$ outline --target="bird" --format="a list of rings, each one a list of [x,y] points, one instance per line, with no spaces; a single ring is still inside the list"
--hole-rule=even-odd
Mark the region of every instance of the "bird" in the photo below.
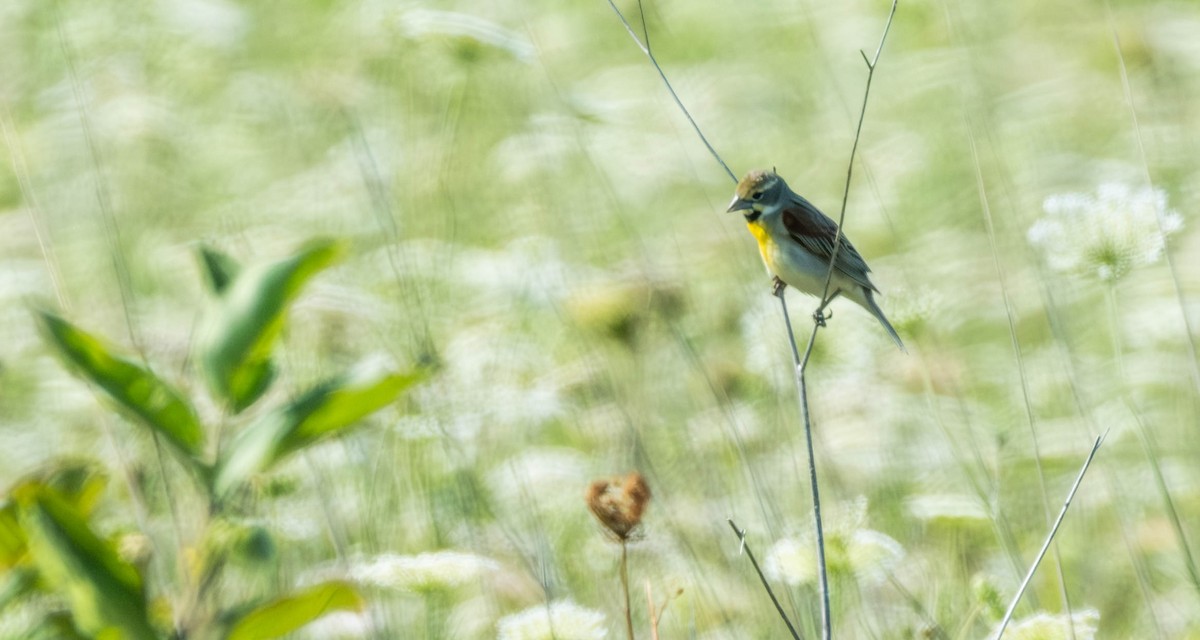
[[[787,285],[819,298],[824,294],[829,267],[836,238],[838,248],[828,295],[814,314],[814,319],[823,327],[825,307],[839,295],[852,300],[872,314],[881,324],[902,352],[907,352],[902,340],[873,298],[878,290],[869,278],[870,269],[861,255],[844,234],[838,235],[838,225],[805,198],[795,193],[775,171],[755,170],[748,173],[739,183],[727,212],[742,212],[749,230],[756,239],[763,262],[775,278],[775,292],[778,296]]]

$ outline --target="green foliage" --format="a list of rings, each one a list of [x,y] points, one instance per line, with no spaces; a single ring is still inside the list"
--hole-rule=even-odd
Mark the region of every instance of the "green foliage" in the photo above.
[[[225,445],[215,466],[204,446],[208,432],[183,394],[130,357],[50,311],[40,310],[34,314],[44,340],[76,375],[100,388],[132,422],[162,436],[194,471],[204,507],[197,513],[207,525],[198,532],[199,553],[192,556],[189,588],[194,593],[189,610],[174,613],[190,633],[210,634],[245,604],[229,601],[214,610],[204,592],[214,587],[225,567],[262,565],[276,560],[275,536],[262,525],[224,516],[230,507],[220,498],[289,454],[352,428],[425,378],[422,372],[362,371],[333,377],[294,399],[266,410]],[[55,594],[67,604],[69,616],[46,612],[38,633],[133,640],[159,637],[141,570],[120,557],[113,545],[94,531],[89,519],[105,490],[107,474],[94,463],[65,460],[47,465],[16,483],[0,504],[0,568],[6,575],[0,586],[0,612],[39,594]],[[217,298],[197,347],[202,371],[231,414],[239,413],[263,394],[275,376],[271,348],[283,328],[288,308],[305,283],[344,252],[344,244],[322,239],[307,243],[288,259],[243,269],[231,257],[205,246],[200,253],[207,281]],[[230,638],[274,638],[291,632],[331,611],[363,609],[364,602],[352,586],[343,583],[327,583],[269,600],[235,622]]]
[[[199,248],[199,258],[210,288],[214,294],[221,294],[236,277],[241,269],[241,265],[232,257],[212,247],[205,245]]]
[[[67,598],[76,626],[91,636],[135,639],[156,637],[147,617],[143,580],[137,569],[121,560],[112,547],[93,532],[82,513],[54,490],[44,485],[28,484],[13,492],[19,506],[21,528],[26,536],[34,564],[52,589]]]
[[[196,458],[202,451],[204,433],[193,408],[179,392],[157,376],[149,369],[118,353],[98,338],[81,330],[50,311],[37,311],[35,314],[46,340],[79,376],[99,386],[122,410],[142,424],[161,435],[187,457]]]
[[[318,240],[309,243],[294,255],[278,262],[243,270],[229,283],[230,270],[228,262],[205,256],[205,264],[223,262],[208,268],[210,283],[219,296],[208,313],[196,342],[196,350],[210,389],[237,414],[260,398],[276,375],[270,351],[283,326],[286,309],[305,283],[320,271],[333,263],[344,251],[344,245],[332,240]]]
[[[258,607],[240,619],[233,627],[226,640],[266,640],[280,637],[297,630],[327,614],[337,611],[362,611],[365,605],[363,598],[352,585],[342,582],[329,582],[310,587],[291,595],[275,599]]]
[[[218,495],[224,494],[253,474],[265,470],[288,454],[356,425],[362,418],[393,402],[400,394],[424,377],[418,373],[406,374],[383,372],[331,379],[266,414],[242,432],[228,449],[229,453],[217,465],[214,488]]]

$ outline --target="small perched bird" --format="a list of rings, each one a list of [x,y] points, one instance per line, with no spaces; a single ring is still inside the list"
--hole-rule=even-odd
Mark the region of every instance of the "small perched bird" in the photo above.
[[[775,277],[777,294],[786,284],[818,298],[823,294],[838,227],[836,223],[803,197],[793,192],[782,178],[773,172],[757,170],[749,172],[739,183],[727,212],[743,211],[748,228],[757,241],[761,255],[767,267]],[[860,305],[877,318],[901,350],[906,351],[903,342],[874,300],[873,294],[879,292],[869,279],[870,268],[843,233],[838,240],[839,244],[828,296],[813,317],[823,325],[823,309],[837,296],[842,295]]]

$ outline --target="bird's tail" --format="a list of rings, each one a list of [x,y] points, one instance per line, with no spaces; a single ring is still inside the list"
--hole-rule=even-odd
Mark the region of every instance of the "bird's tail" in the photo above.
[[[864,287],[863,291],[867,310],[875,316],[886,330],[902,352],[908,353],[900,337],[874,300],[873,294],[871,290]]]

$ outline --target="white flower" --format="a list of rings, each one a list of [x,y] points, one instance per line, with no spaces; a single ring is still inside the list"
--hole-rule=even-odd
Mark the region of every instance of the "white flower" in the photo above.
[[[925,494],[912,497],[907,500],[905,505],[906,509],[911,516],[923,521],[942,520],[988,520],[989,516],[983,506],[977,498],[964,494]]]
[[[1072,637],[1076,640],[1093,640],[1097,632],[1100,616],[1096,610],[1086,609],[1068,617],[1062,614],[1051,614],[1042,612],[1012,623],[1003,637],[1007,640],[1068,640]]]
[[[370,615],[366,612],[342,611],[335,611],[321,617],[304,627],[301,633],[305,638],[324,639],[334,639],[339,640],[371,637],[374,629]]]
[[[812,536],[808,535],[781,539],[772,545],[766,552],[764,563],[764,571],[768,578],[778,581],[782,581],[792,586],[811,583],[817,581],[816,553]]]
[[[868,529],[860,529],[851,534],[847,543],[847,555],[850,565],[856,576],[862,582],[875,583],[883,581],[893,572],[905,555],[905,551],[898,541],[883,533]]]
[[[450,551],[438,551],[414,555],[384,554],[357,562],[350,568],[350,577],[361,584],[386,589],[393,589],[418,592],[454,588],[479,581],[488,574],[501,568],[497,562],[488,558],[469,553]]]
[[[873,583],[886,578],[905,556],[904,548],[894,539],[883,533],[867,528],[867,502],[863,496],[849,503],[835,506],[823,520],[827,568],[830,573],[852,573],[860,582]],[[815,538],[810,531],[779,540],[767,550],[764,561],[764,572],[770,578],[781,581],[793,586],[815,582],[817,577]]]
[[[1165,191],[1150,188],[1134,189],[1125,184],[1107,183],[1099,186],[1094,193],[1068,193],[1048,197],[1043,204],[1044,216],[1031,227],[1028,233],[1029,241],[1042,250],[1048,265],[1057,271],[1093,274],[1103,282],[1115,282],[1134,267],[1156,263],[1165,249],[1165,237],[1180,230],[1184,226],[1178,213],[1168,209]]]
[[[604,627],[605,617],[603,613],[582,607],[569,600],[558,600],[546,605],[539,605],[502,618],[498,624],[498,640],[592,640],[604,638],[608,630]]]

